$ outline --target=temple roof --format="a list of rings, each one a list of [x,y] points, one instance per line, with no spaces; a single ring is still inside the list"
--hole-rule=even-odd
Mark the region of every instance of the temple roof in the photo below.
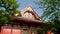
[[[42,22],[41,16],[40,18],[39,15],[35,12],[31,6],[27,6],[27,7],[21,10],[21,13],[22,17],[17,16],[15,19],[15,20],[12,21],[17,22],[22,23],[20,22],[24,23],[28,22],[26,23],[30,23],[33,24],[31,23],[35,24],[39,25],[37,24],[42,24],[43,20]]]
[[[45,23],[42,23],[42,21],[36,20],[29,19],[21,17],[19,17],[14,20],[13,21],[14,23],[13,24],[17,23],[20,24],[24,24],[22,23],[27,24],[25,23],[35,25],[37,26],[46,25]]]
[[[39,15],[35,12],[31,6],[30,5],[25,8],[21,10],[21,14],[23,17],[25,12],[29,12],[32,13],[35,18],[39,20],[41,19]]]

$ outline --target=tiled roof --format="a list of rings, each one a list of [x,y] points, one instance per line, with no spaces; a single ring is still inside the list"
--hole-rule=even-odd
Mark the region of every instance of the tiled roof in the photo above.
[[[35,12],[31,6],[27,6],[27,7],[21,10],[21,14],[23,15],[23,13],[27,11],[31,11],[32,14],[33,12],[34,17],[39,20],[41,17]]]

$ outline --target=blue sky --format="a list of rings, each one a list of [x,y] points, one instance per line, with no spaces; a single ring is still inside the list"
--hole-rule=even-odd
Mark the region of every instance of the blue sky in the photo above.
[[[18,0],[18,3],[20,5],[19,7],[18,10],[24,9],[26,7],[30,4],[37,14],[40,16],[42,16],[43,13],[42,9],[37,9],[36,7],[38,7],[38,5],[36,4],[33,1],[39,1],[39,0]],[[35,8],[35,9],[34,9]]]

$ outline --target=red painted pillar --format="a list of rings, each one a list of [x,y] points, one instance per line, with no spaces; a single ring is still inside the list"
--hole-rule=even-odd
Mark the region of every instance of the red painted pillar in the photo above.
[[[22,34],[22,30],[23,31],[21,26],[20,30],[20,34]]]
[[[1,29],[2,27],[1,34],[3,34],[3,26],[2,25]]]
[[[11,34],[12,34],[13,30],[13,27],[11,27]]]
[[[30,28],[28,28],[28,34],[32,34],[30,32]]]
[[[51,34],[51,30],[50,30],[46,32],[48,33],[46,34]]]

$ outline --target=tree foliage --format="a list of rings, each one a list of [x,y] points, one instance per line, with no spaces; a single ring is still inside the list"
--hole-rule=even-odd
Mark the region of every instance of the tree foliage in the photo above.
[[[17,11],[17,9],[19,6],[17,2],[17,0],[0,0],[0,25],[8,23],[11,23],[11,17],[14,16],[15,13],[19,13],[19,11]]]
[[[60,24],[59,21],[60,23],[60,0],[41,0],[37,2],[37,3],[39,7],[39,8],[43,8],[44,9],[43,16],[42,16],[44,20],[48,20],[47,21],[55,23],[56,25],[59,24]]]
[[[60,0],[39,0],[38,2],[35,3],[38,4],[39,8],[41,8],[42,10],[44,10],[42,17],[43,17],[43,20],[47,20],[49,24],[50,23],[50,24],[53,24],[53,26],[50,25],[45,26],[45,29],[49,29],[49,28],[51,29],[51,28],[60,28]],[[43,8],[43,9],[42,8]],[[43,29],[44,30],[44,29]]]

